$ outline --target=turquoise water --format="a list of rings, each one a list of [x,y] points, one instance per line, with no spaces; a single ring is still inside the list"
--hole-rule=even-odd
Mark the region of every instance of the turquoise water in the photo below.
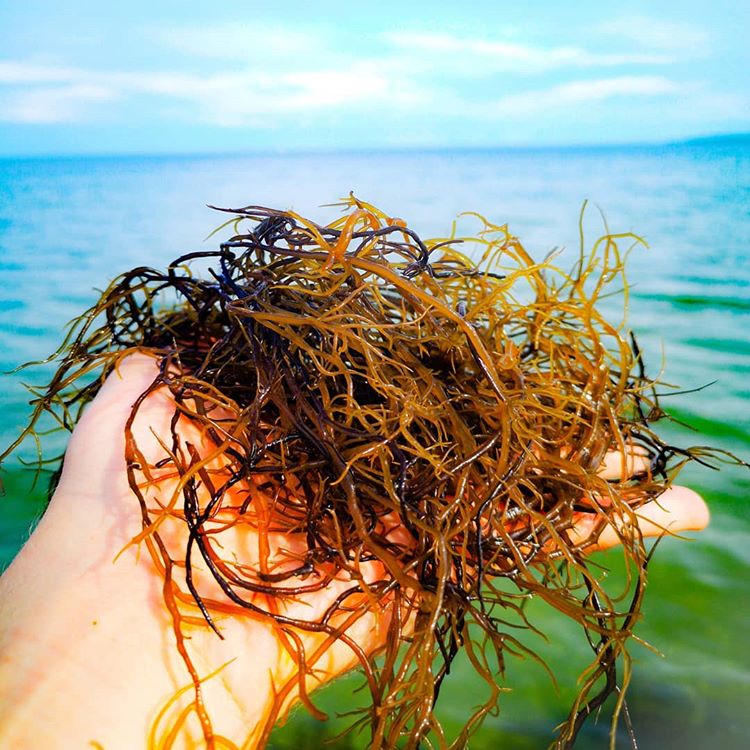
[[[160,265],[182,252],[203,248],[202,239],[222,220],[204,204],[235,206],[256,203],[290,208],[324,220],[332,210],[318,207],[352,191],[406,220],[423,235],[446,234],[452,218],[461,210],[477,210],[510,227],[539,259],[555,246],[577,248],[577,220],[584,199],[591,201],[585,220],[591,239],[601,228],[600,206],[612,231],[636,231],[651,247],[632,253],[629,274],[633,284],[629,318],[656,373],[664,365],[664,380],[690,390],[716,380],[707,390],[664,399],[671,413],[697,430],[670,426],[669,439],[686,444],[711,444],[750,458],[750,142],[737,141],[657,148],[347,154],[298,156],[119,158],[0,161],[0,371],[48,354],[59,341],[64,323],[85,308],[115,273],[139,264]],[[750,707],[749,472],[730,466],[718,473],[699,467],[688,470],[683,480],[702,490],[712,507],[713,525],[694,542],[665,541],[655,557],[639,635],[663,653],[663,657],[634,644],[635,673],[628,701],[641,750],[668,748],[736,750],[747,746],[746,713]],[[537,607],[533,614],[551,636],[549,643],[536,642],[560,677],[558,693],[538,666],[511,661],[500,713],[487,721],[470,747],[522,750],[546,747],[575,694],[575,677],[589,661],[588,647],[577,629]],[[39,506],[39,490],[30,490],[30,474],[13,458],[5,465],[0,532],[0,564],[6,564],[18,549]],[[29,408],[21,380],[41,381],[42,376],[25,373],[0,379],[0,442],[7,445],[24,423]],[[459,726],[479,697],[467,666],[459,664],[441,701],[441,714],[448,726]],[[341,729],[343,721],[320,725],[300,711],[274,736],[273,747],[315,746]],[[331,713],[349,710],[365,698],[351,693],[359,683],[356,677],[340,681],[318,695],[318,702]],[[605,748],[607,716],[585,729],[577,748]],[[332,747],[362,746],[355,740],[333,742]],[[602,561],[617,567],[616,555]]]

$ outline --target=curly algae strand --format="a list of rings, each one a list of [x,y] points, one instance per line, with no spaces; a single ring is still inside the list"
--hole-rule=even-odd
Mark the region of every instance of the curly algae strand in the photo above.
[[[554,264],[554,255],[536,263],[507,229],[472,214],[480,226],[475,236],[423,240],[407,224],[350,195],[342,204],[345,214],[325,227],[290,212],[255,206],[229,210],[234,235],[215,250],[182,255],[163,272],[141,266],[119,276],[74,326],[57,355],[58,369],[45,391],[38,392],[30,432],[41,413],[49,412],[68,430],[123,355],[143,349],[158,359],[159,375],[134,406],[125,429],[128,482],[141,508],[143,529],[133,542],[145,545],[163,579],[164,599],[192,685],[163,707],[149,737],[150,747],[170,748],[191,712],[197,715],[207,748],[239,747],[213,732],[186,634],[190,627],[212,627],[220,638],[219,618],[250,616],[271,621],[298,674],[278,687],[265,725],[255,730],[241,747],[263,744],[294,691],[311,712],[324,719],[307,694],[306,679],[333,642],[346,642],[364,670],[371,700],[354,725],[369,728],[372,748],[462,747],[498,701],[506,654],[534,655],[500,613],[515,612],[523,628],[534,629],[523,612],[524,601],[536,596],[581,625],[595,653],[568,718],[559,729],[556,748],[569,748],[587,717],[616,694],[612,739],[631,670],[626,645],[639,616],[650,556],[637,529],[635,511],[665,490],[682,464],[708,455],[705,449],[681,450],[664,444],[651,428],[663,415],[634,338],[602,316],[595,303],[617,283],[626,289],[621,246],[640,243],[635,235],[604,235],[568,274]],[[488,696],[456,739],[447,739],[434,712],[442,683],[462,649],[488,688]],[[149,464],[133,434],[133,423],[146,397],[166,387],[175,407],[161,461]],[[583,554],[608,522],[618,530],[628,571],[628,591],[611,594]],[[369,658],[346,633],[351,624],[373,610],[388,612],[388,635],[379,659]],[[290,616],[284,604],[343,578],[352,582],[321,616]],[[599,468],[611,451],[648,456],[652,468],[618,480],[605,480]],[[221,542],[243,526],[258,533],[258,553],[245,560]],[[180,437],[187,422],[213,446],[208,455]],[[275,533],[296,541],[292,549],[270,552]],[[149,491],[168,476],[175,488],[167,498]],[[307,652],[300,633],[320,633],[320,646]],[[586,538],[570,533],[577,518],[591,520]],[[377,560],[380,579],[367,578],[361,567]],[[183,529],[179,549],[165,531],[176,525]]]

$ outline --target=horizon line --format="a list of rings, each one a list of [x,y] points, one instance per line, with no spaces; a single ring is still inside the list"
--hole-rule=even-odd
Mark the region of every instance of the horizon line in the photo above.
[[[178,151],[102,151],[80,152],[0,153],[0,161],[12,161],[138,158],[221,158],[238,157],[340,155],[398,153],[477,152],[494,152],[511,151],[520,152],[539,151],[614,150],[619,149],[662,148],[742,141],[750,141],[750,130],[743,131],[690,136],[677,139],[598,143],[523,144],[516,143],[473,145],[402,145],[356,146],[340,148],[323,147],[250,149]]]

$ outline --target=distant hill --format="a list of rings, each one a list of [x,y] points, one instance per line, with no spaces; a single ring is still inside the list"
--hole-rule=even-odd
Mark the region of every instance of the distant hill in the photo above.
[[[718,146],[722,145],[733,146],[746,145],[750,146],[750,132],[741,133],[722,134],[698,137],[693,138],[677,142],[677,145],[697,145]]]

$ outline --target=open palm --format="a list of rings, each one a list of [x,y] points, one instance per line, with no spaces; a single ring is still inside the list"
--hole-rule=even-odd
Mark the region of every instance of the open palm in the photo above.
[[[174,596],[185,589],[185,549],[188,533],[178,508],[169,500],[178,494],[180,479],[166,471],[143,479],[141,489],[146,505],[157,512],[165,555],[175,563],[169,573],[180,585],[168,587],[158,557],[146,553],[152,538],[143,535],[143,514],[130,486],[125,459],[124,429],[133,405],[156,378],[156,361],[144,355],[129,356],[109,378],[76,427],[66,454],[63,476],[48,511],[33,536],[0,583],[0,600],[11,616],[2,616],[0,685],[16,685],[11,697],[3,696],[0,709],[14,718],[0,732],[4,747],[71,747],[93,742],[109,750],[142,746],[146,735],[158,746],[191,747],[202,742],[217,747],[254,747],[263,743],[276,717],[299,698],[313,711],[307,692],[367,659],[389,636],[389,597],[367,586],[384,578],[384,568],[377,560],[358,564],[358,581],[350,573],[320,566],[298,580],[300,591],[283,597],[250,592],[247,600],[276,619],[228,602],[205,564],[193,565],[190,576],[221,639],[188,596]],[[293,567],[305,545],[303,536],[274,531],[273,497],[257,490],[245,523],[227,528],[221,535],[221,558],[238,561],[261,573],[260,582]],[[674,487],[638,510],[638,523],[644,537],[702,528],[709,518],[701,497],[687,488]],[[169,448],[175,404],[165,388],[150,394],[140,406],[131,429],[147,465],[157,465]],[[211,441],[186,420],[177,426],[182,443],[205,456],[215,449]],[[612,477],[642,468],[642,457],[611,454],[601,472]],[[580,514],[572,535],[585,542],[598,523],[594,514]],[[618,544],[619,530],[609,526],[599,533],[591,551]],[[219,457],[205,469],[219,478],[223,469]],[[296,620],[326,625],[316,629],[295,627]],[[247,488],[240,483],[231,490],[239,500]],[[404,531],[394,526],[385,533],[399,536]]]

